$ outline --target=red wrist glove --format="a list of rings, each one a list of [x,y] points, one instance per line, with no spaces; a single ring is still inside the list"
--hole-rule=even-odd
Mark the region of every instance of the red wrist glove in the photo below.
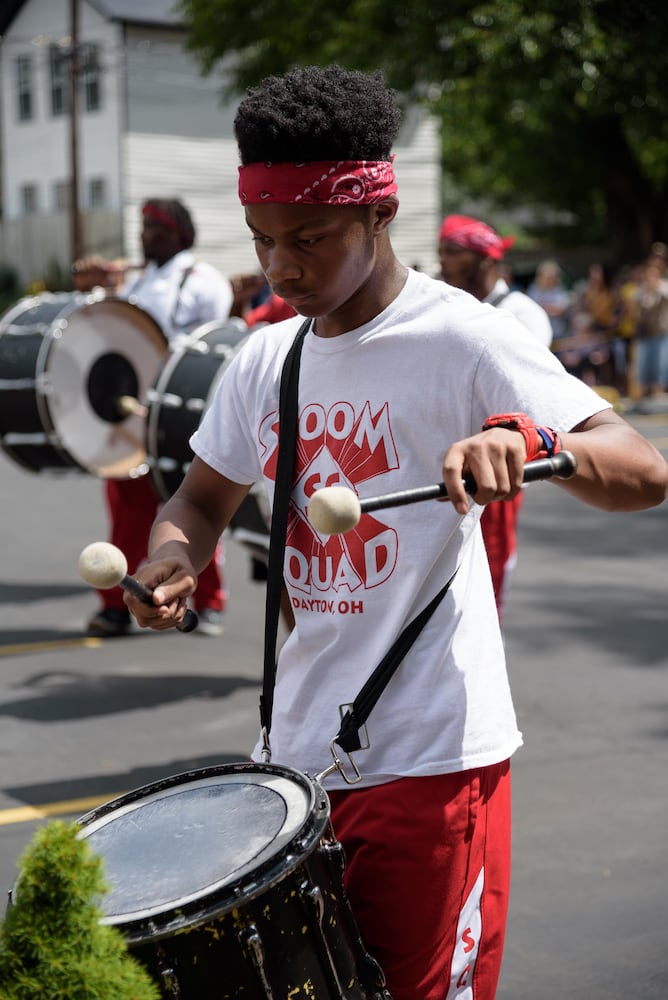
[[[541,425],[536,425],[528,415],[523,413],[508,413],[489,416],[484,423],[482,429],[484,431],[497,427],[519,431],[524,438],[526,447],[526,461],[530,462],[540,458],[551,457],[559,453],[562,449],[561,441],[556,431]]]

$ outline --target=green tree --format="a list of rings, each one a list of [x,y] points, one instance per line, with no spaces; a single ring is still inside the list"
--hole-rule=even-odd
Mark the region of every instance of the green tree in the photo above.
[[[390,84],[409,100],[423,102],[441,120],[444,170],[463,194],[485,198],[497,206],[528,209],[549,208],[570,220],[569,238],[607,241],[613,261],[631,260],[645,253],[651,241],[668,236],[668,117],[665,112],[665,92],[668,75],[668,7],[664,0],[503,0],[485,3],[445,0],[341,0],[336,4],[315,0],[254,0],[179,0],[190,33],[190,44],[208,73],[226,56],[236,92],[297,64],[337,62],[356,69],[383,69]]]
[[[146,971],[129,953],[123,937],[117,929],[101,924],[99,904],[105,890],[101,858],[93,853],[87,841],[77,838],[77,826],[59,821],[52,821],[39,829],[26,849],[20,863],[15,897],[0,928],[0,996],[1,1000],[107,1000],[159,1000],[159,992]]]

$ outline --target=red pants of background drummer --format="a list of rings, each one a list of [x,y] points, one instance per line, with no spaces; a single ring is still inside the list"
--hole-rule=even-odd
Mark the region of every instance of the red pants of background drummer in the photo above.
[[[127,560],[129,573],[133,574],[146,557],[150,530],[161,502],[155,492],[149,475],[137,479],[117,480],[110,479],[105,481],[104,487],[111,525],[110,541],[124,553]],[[208,608],[220,612],[225,610],[227,596],[220,564],[220,545],[214,557],[199,576],[197,589],[192,599],[196,611]],[[122,588],[117,587],[98,592],[104,608],[125,610]]]

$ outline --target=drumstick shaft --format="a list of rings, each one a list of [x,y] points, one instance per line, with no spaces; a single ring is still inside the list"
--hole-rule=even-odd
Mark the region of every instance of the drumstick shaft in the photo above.
[[[135,397],[125,394],[118,397],[117,402],[117,407],[120,413],[129,416],[138,416],[144,419],[148,414],[148,408]]]
[[[446,488],[442,482],[434,485],[420,487],[360,500],[360,507],[362,513],[424,501],[442,498],[448,499]],[[550,478],[554,476],[564,479],[570,478],[576,472],[577,462],[572,452],[564,451],[551,458],[538,459],[525,465],[523,483],[529,483]],[[463,481],[466,491],[470,494],[475,494],[477,487],[474,478],[469,474],[464,477]]]
[[[146,605],[154,605],[153,598],[153,591],[145,584],[133,577],[126,574],[120,581],[119,586],[135,596]],[[176,626],[178,630],[185,633],[192,631],[197,627],[198,622],[197,615],[192,610],[188,609],[185,614],[183,621]]]

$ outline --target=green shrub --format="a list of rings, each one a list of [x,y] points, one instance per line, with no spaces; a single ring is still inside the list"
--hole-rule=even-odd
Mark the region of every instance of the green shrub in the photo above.
[[[107,889],[104,879],[102,859],[95,854],[86,840],[77,838],[78,826],[54,820],[39,828],[21,859],[14,898],[0,927],[0,1000],[155,1000],[159,1000],[159,992],[146,971],[129,952],[122,934],[115,928],[101,924],[99,902]]]

